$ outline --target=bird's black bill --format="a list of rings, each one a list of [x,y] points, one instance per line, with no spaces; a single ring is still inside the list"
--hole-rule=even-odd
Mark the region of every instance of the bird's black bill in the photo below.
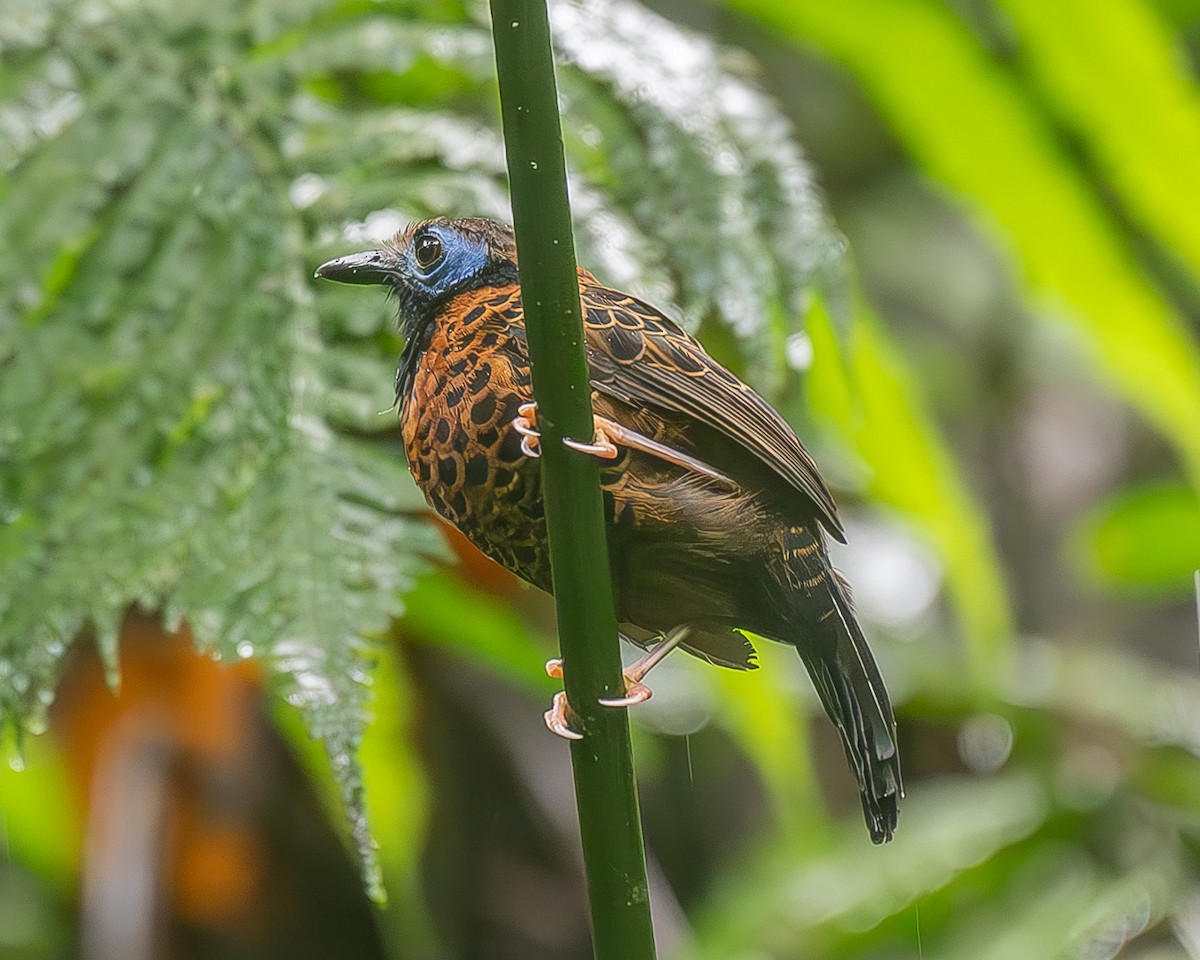
[[[334,259],[323,264],[314,272],[316,277],[352,284],[382,284],[395,275],[396,269],[389,254],[380,250],[373,250]]]

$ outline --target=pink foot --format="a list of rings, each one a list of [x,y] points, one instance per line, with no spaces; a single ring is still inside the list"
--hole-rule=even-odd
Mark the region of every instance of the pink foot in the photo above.
[[[632,679],[627,672],[625,676],[626,684],[626,692],[623,697],[613,698],[602,698],[598,701],[602,706],[615,707],[629,707],[649,700],[653,695],[653,690],[639,681]]]
[[[545,722],[549,730],[562,738],[572,740],[581,740],[583,735],[571,728],[569,720],[570,707],[567,701],[565,691],[561,691],[554,695],[551,708],[544,713]]]

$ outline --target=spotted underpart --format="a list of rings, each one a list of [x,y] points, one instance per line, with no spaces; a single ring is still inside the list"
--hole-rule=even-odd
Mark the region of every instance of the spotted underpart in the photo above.
[[[540,492],[540,469],[521,450],[521,437],[511,426],[521,404],[531,400],[530,373],[524,341],[513,338],[514,321],[519,320],[520,303],[510,289],[485,288],[461,293],[446,306],[445,319],[434,327],[429,344],[416,367],[410,392],[402,398],[401,423],[410,469],[431,506],[496,561],[542,589],[550,589],[549,565]]]

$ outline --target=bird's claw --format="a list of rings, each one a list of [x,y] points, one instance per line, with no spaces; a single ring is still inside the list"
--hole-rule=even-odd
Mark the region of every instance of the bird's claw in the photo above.
[[[551,708],[544,713],[544,720],[549,730],[562,738],[570,740],[581,740],[584,736],[572,728],[569,721],[570,708],[565,691],[558,691],[553,699]]]
[[[572,449],[604,459],[615,459],[618,455],[618,449],[608,438],[597,417],[595,433],[593,442],[589,443],[568,438],[564,438],[563,443]]]
[[[600,698],[599,703],[606,707],[629,707],[648,701],[653,695],[651,688],[641,682],[650,670],[691,633],[693,627],[683,623],[667,632],[642,657],[622,671],[625,690],[624,696],[609,698]],[[555,695],[552,707],[545,715],[547,726],[558,735],[570,739],[578,739],[582,736],[572,729],[568,720],[570,708],[564,690]],[[545,669],[548,676],[561,680],[564,670],[562,658],[553,658],[546,662]]]
[[[624,696],[615,698],[601,698],[598,703],[607,707],[630,707],[645,702],[653,696],[653,690],[639,681],[631,680],[626,674],[626,692]]]
[[[629,707],[648,701],[653,695],[653,690],[641,682],[651,669],[688,636],[692,629],[687,625],[680,625],[662,636],[656,644],[634,663],[623,670],[625,689],[625,696],[599,699],[600,704],[609,707]]]
[[[527,456],[533,458],[540,458],[540,434],[535,425],[537,404],[533,402],[528,402],[518,406],[518,415],[512,422],[512,428],[522,435],[521,450]]]
[[[512,422],[511,427],[522,436],[521,449],[526,456],[533,458],[540,457],[540,433],[536,427],[537,409],[537,402],[525,402],[518,407],[517,415]],[[590,443],[567,438],[563,438],[564,445],[580,452],[606,459],[615,459],[618,455],[618,450],[605,431],[605,427],[612,423],[596,415],[594,439]]]
[[[637,665],[623,672],[626,692],[622,697],[600,698],[598,703],[607,707],[629,707],[649,700],[653,695],[652,689],[639,681],[643,674]],[[581,735],[572,729],[569,722],[570,708],[564,692],[559,692],[554,699],[552,708],[544,713],[547,727],[560,736],[576,740]],[[546,662],[545,669],[548,676],[555,679],[563,679],[563,662],[561,658],[552,658]]]

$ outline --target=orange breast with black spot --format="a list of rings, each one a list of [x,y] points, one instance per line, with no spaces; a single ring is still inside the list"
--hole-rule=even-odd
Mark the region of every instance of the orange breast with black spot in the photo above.
[[[428,345],[417,362],[411,388],[402,403],[401,424],[410,470],[433,510],[458,528],[483,551],[530,582],[549,589],[549,571],[537,464],[521,452],[519,435],[511,426],[520,405],[532,399],[518,287],[471,290],[451,299],[436,320]]]

